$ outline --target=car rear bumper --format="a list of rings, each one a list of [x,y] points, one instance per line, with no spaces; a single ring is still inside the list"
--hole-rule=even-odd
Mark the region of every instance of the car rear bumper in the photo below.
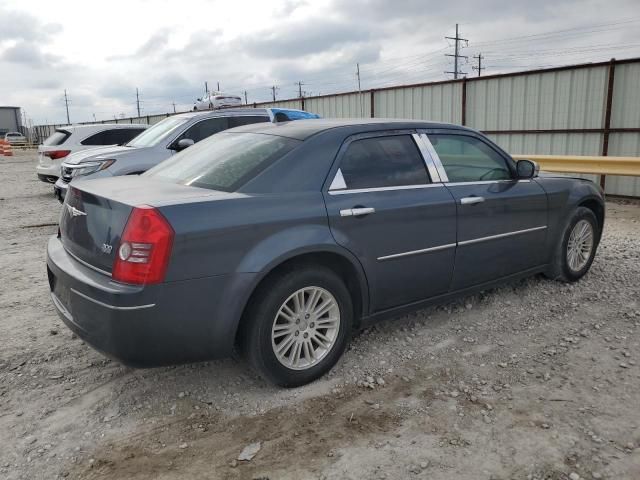
[[[40,180],[47,183],[55,183],[60,176],[60,164],[54,162],[43,160],[41,156],[39,163],[36,167],[36,172],[39,179]]]
[[[47,270],[53,304],[63,322],[75,333],[98,351],[126,365],[137,367],[150,367],[206,360],[228,356],[233,349],[239,309],[233,309],[234,299],[228,298],[230,285],[238,285],[238,275],[222,275],[186,281],[180,281],[142,287],[122,284],[111,280],[110,276],[83,265],[66,251],[57,237],[51,237],[47,249]],[[251,278],[241,278],[240,284],[250,283]]]

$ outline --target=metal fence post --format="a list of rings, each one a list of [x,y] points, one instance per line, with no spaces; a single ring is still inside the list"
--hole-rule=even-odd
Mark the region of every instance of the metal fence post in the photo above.
[[[375,93],[375,89],[371,89],[370,92],[370,114],[371,118],[374,118],[375,116]]]
[[[607,91],[605,117],[604,120],[603,133],[602,156],[608,156],[609,142],[611,123],[611,116],[613,96],[614,89],[615,67],[616,62],[615,58],[611,58],[609,65],[608,74]],[[606,175],[600,175],[600,185],[604,191],[606,182]]]
[[[462,90],[461,113],[461,125],[465,126],[466,124],[466,114],[467,92],[467,80],[465,76],[462,81]]]

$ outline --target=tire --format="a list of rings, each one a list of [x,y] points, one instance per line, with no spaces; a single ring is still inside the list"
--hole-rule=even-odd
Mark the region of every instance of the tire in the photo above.
[[[566,282],[575,282],[584,276],[589,270],[594,259],[601,234],[597,219],[593,211],[585,207],[578,207],[573,212],[569,218],[564,228],[560,237],[560,241],[557,246],[549,269],[545,274],[549,278]],[[572,232],[574,233],[575,238],[580,238],[580,232],[586,229],[590,232],[590,247],[587,254],[583,248],[582,253],[579,257],[573,256],[573,262],[568,243],[572,241],[572,245],[576,245],[576,242],[572,240]]]
[[[331,270],[320,266],[307,266],[297,269],[290,269],[277,274],[262,285],[253,297],[243,319],[240,335],[240,350],[255,370],[270,382],[283,387],[297,387],[308,383],[322,376],[336,364],[349,342],[353,323],[353,308],[350,294],[342,279]],[[296,297],[303,300],[305,307],[316,301],[316,310],[301,308],[295,313]],[[276,352],[279,348],[283,350],[279,357]],[[316,317],[314,311],[322,314]],[[311,355],[311,348],[316,356]],[[338,321],[331,320],[337,317]]]

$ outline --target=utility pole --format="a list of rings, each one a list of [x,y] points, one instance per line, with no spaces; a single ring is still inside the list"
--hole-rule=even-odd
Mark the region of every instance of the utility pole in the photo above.
[[[204,83],[205,87],[205,95],[209,92],[208,88],[208,84],[206,80]]]
[[[64,93],[64,99],[65,103],[67,120],[67,124],[70,124],[69,107],[69,102],[67,92],[65,88]]]
[[[248,105],[247,95],[247,91],[245,89],[244,94],[245,105]]]
[[[364,115],[364,109],[363,100],[361,92],[361,78],[360,74],[359,63],[357,63],[356,66],[356,73],[358,85],[359,99],[360,107],[360,111],[362,118]]]
[[[220,84],[218,80],[217,85],[217,90],[219,93],[220,89]]]
[[[482,54],[480,52],[477,56],[473,56],[474,59],[477,59],[478,63],[477,68],[476,66],[472,66],[472,69],[478,71],[478,77],[482,76],[481,75],[481,71],[487,67],[482,67],[482,59],[484,58]]]
[[[96,116],[95,113],[91,114],[93,115],[94,122],[98,121],[96,120]]]
[[[175,102],[172,103],[174,115],[176,112],[176,106]]]
[[[271,87],[272,92],[272,96],[274,103],[276,100],[276,92],[278,89],[278,87],[274,85],[274,86]]]
[[[136,90],[136,98],[137,112],[139,118],[141,116],[140,107],[139,92],[137,87]]]
[[[461,58],[468,59],[467,56],[460,55],[460,42],[464,41],[468,46],[468,39],[461,38],[459,35],[459,26],[460,25],[456,24],[456,33],[455,37],[445,37],[445,39],[451,40],[455,40],[454,54],[445,54],[445,56],[449,56],[454,57],[454,72],[448,71],[444,73],[453,73],[454,79],[458,79],[458,75],[466,75],[466,73],[459,70],[459,63],[458,59]]]
[[[303,93],[302,88],[303,84],[300,80],[297,84],[299,88],[299,98],[301,98],[303,97]]]

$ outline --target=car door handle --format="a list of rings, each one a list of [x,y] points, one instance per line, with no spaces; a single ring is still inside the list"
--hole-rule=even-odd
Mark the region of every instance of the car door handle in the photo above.
[[[461,198],[460,203],[462,205],[472,205],[482,203],[485,201],[484,197],[478,196],[473,196],[471,197],[467,197]]]
[[[370,214],[375,213],[375,208],[367,207],[361,207],[363,208],[358,208],[346,209],[340,210],[340,216],[344,217],[351,216],[361,216]]]

